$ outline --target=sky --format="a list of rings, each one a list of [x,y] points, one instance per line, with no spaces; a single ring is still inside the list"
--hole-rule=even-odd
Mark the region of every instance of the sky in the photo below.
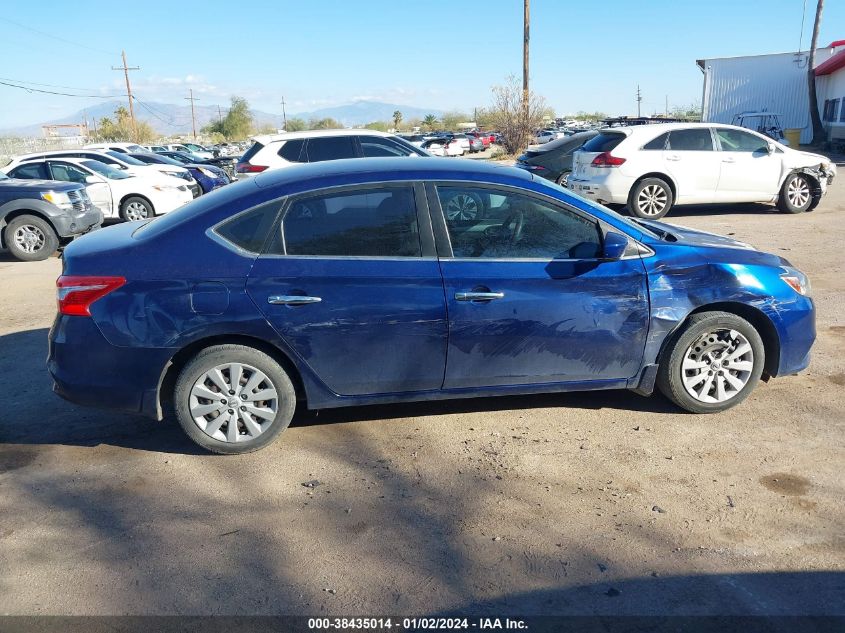
[[[186,104],[189,87],[202,105],[226,105],[233,94],[245,97],[253,108],[279,114],[284,96],[288,115],[364,99],[465,112],[491,103],[491,87],[522,71],[522,0],[249,0],[194,0],[137,2],[44,0],[40,2],[0,2],[0,38],[5,46],[0,81],[25,82],[39,89],[88,95],[126,95],[123,74],[110,68],[121,65],[120,51],[125,48],[128,64],[141,69],[130,73],[134,93],[143,101]],[[808,48],[816,2],[812,0],[605,0],[599,1],[531,0],[530,85],[559,114],[598,110],[611,114],[636,114],[635,90],[641,87],[643,114],[662,112],[667,98],[671,107],[701,102],[702,76],[695,59],[789,51]],[[88,106],[100,99],[41,94],[0,85],[0,129],[53,120]],[[845,0],[827,0],[818,45],[845,38]],[[807,5],[802,35],[802,12]]]

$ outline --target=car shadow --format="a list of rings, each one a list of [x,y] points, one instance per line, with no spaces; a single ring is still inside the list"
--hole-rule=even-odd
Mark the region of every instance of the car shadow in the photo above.
[[[204,454],[203,450],[188,440],[175,420],[170,419],[160,422],[130,413],[77,406],[52,393],[52,381],[46,366],[48,328],[42,328],[0,336],[0,374],[4,377],[7,396],[4,409],[15,413],[0,416],[0,444],[54,444],[83,446],[110,445],[146,451],[186,454]],[[682,412],[660,395],[645,399],[628,391],[601,391],[595,392],[565,393],[473,398],[349,407],[314,411],[299,406],[291,426],[298,427],[354,422],[384,422],[407,417],[432,417],[475,412],[559,408],[632,411],[677,415]]]

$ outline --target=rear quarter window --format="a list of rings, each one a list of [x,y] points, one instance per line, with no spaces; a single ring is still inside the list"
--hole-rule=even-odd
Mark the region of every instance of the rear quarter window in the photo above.
[[[270,235],[280,207],[280,201],[272,201],[252,210],[243,213],[227,221],[215,229],[218,235],[240,248],[249,252],[259,254]]]
[[[582,149],[586,152],[596,152],[601,153],[610,151],[617,147],[627,136],[621,133],[610,133],[602,132],[590,140],[585,143]]]
[[[279,156],[289,162],[306,162],[306,159],[302,155],[302,149],[305,143],[305,139],[295,139],[283,142],[283,143],[277,153]]]
[[[241,158],[241,162],[247,162],[261,150],[265,146],[259,142],[254,142],[252,146],[245,152]]]

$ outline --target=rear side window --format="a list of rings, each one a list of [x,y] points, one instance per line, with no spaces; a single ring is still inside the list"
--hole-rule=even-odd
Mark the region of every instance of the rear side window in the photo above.
[[[47,172],[44,162],[39,164],[23,164],[11,171],[10,176],[14,178],[25,179],[51,179]]]
[[[284,142],[277,153],[279,156],[289,162],[306,162],[306,158],[301,156],[303,147],[306,142],[302,139],[297,139]]]
[[[336,137],[332,137],[312,138],[308,140],[306,149],[307,153],[308,162],[318,162],[348,158],[353,158],[357,157],[354,144],[354,140],[352,136],[340,136]]]
[[[241,158],[241,162],[245,163],[250,161],[264,146],[262,143],[256,141],[243,155]]]
[[[645,144],[642,149],[645,150],[664,150],[666,146],[667,138],[668,140],[669,132],[660,135],[651,141]]]
[[[285,214],[282,231],[284,247],[273,249],[289,255],[334,256],[360,256],[421,257],[421,248],[413,187],[393,186],[375,189],[351,190],[295,200]]]
[[[360,141],[363,157],[389,157],[406,156],[410,153],[401,145],[389,139],[376,137],[362,136]]]
[[[602,132],[590,140],[585,143],[582,149],[586,152],[596,152],[601,153],[610,151],[617,147],[627,136],[621,133],[612,133]]]
[[[693,128],[682,130],[674,130],[669,133],[667,149],[678,151],[714,151],[712,137],[709,128]]]
[[[244,213],[226,222],[215,230],[220,236],[244,250],[254,253],[260,253],[270,233],[281,204],[277,201],[273,201],[250,211]]]

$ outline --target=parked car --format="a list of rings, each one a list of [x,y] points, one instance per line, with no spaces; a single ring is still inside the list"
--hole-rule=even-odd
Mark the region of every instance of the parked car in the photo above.
[[[103,217],[118,218],[128,221],[141,220],[172,211],[193,199],[192,193],[185,185],[172,178],[166,178],[155,172],[134,176],[96,160],[61,157],[46,159],[29,161],[18,165],[7,172],[9,176],[22,179],[43,179],[80,184],[85,187],[91,202],[102,211]]]
[[[207,193],[231,182],[225,171],[219,167],[194,163],[182,163],[172,158],[161,154],[147,153],[128,154],[136,159],[148,164],[161,164],[174,165],[186,168],[197,182],[201,189],[201,193]]]
[[[557,136],[556,132],[552,130],[539,130],[535,135],[533,139],[533,144],[544,144],[551,141],[555,140]]]
[[[598,134],[594,131],[589,131],[570,136],[557,139],[544,144],[540,147],[526,150],[516,161],[515,166],[552,181],[565,187],[572,169],[573,153],[587,141]]]
[[[63,157],[72,158],[85,158],[101,162],[136,176],[153,176],[157,174],[179,179],[195,197],[200,194],[200,188],[186,168],[168,165],[148,165],[126,154],[110,150],[83,150],[59,150],[38,152],[17,156],[7,165],[6,169],[10,169],[20,163],[47,158]]]
[[[63,244],[100,226],[103,220],[102,212],[92,204],[83,185],[45,180],[30,181],[11,178],[0,171],[0,250],[8,250],[12,256],[22,261],[40,261],[48,258]]]
[[[344,130],[323,130],[285,133],[277,135],[256,136],[253,140],[253,144],[241,158],[236,167],[238,178],[248,178],[269,169],[288,167],[299,163],[318,162],[348,158],[399,156],[425,156],[427,153],[394,135],[372,130],[360,129]]]
[[[449,134],[448,137],[453,140],[457,140],[459,144],[465,153],[471,153],[472,149],[469,137],[465,134]]]
[[[569,188],[583,196],[602,203],[627,204],[630,211],[638,217],[652,219],[663,217],[675,205],[691,204],[756,202],[776,204],[781,211],[791,213],[807,212],[817,205],[836,173],[835,165],[824,156],[794,150],[760,134],[736,126],[704,123],[667,123],[605,129],[574,153],[572,174],[568,181]]]
[[[470,153],[482,152],[485,148],[483,141],[478,137],[474,135],[468,135],[468,139],[470,143]]]
[[[433,156],[464,156],[465,150],[459,140],[448,137],[439,137],[426,140],[422,143],[421,148]]]
[[[218,167],[224,171],[232,182],[236,179],[236,170],[237,158],[230,156],[219,156],[209,159],[204,159],[198,156],[181,152],[174,152],[166,151],[159,154],[185,166],[190,165],[208,165]]]
[[[146,145],[141,147],[150,152],[155,153],[166,151],[168,151],[166,147],[162,145]]]
[[[112,151],[123,154],[129,153],[147,151],[144,147],[134,143],[122,142],[106,142],[102,143],[90,144],[83,146],[83,149],[88,149],[104,151]]]
[[[681,408],[696,413],[716,413],[743,402],[761,378],[796,373],[807,366],[815,334],[815,314],[806,277],[783,259],[728,238],[650,221],[633,221],[520,170],[475,162],[392,159],[334,161],[275,170],[202,197],[177,211],[142,225],[115,225],[74,241],[65,250],[63,272],[57,283],[59,313],[51,330],[48,364],[57,394],[77,403],[122,409],[158,418],[171,408],[186,434],[203,448],[220,453],[242,453],[267,446],[288,426],[296,406],[312,409],[445,398],[600,389],[626,389],[649,395],[656,386]],[[449,219],[442,209],[444,199],[483,192],[489,208],[472,220]],[[139,305],[151,317],[138,326]]]

